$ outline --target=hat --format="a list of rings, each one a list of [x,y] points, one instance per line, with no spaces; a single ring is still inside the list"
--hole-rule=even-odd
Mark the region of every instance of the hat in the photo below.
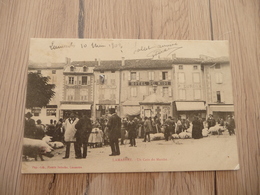
[[[26,116],[28,118],[34,116],[30,113],[32,112],[28,112],[25,114],[25,118]]]

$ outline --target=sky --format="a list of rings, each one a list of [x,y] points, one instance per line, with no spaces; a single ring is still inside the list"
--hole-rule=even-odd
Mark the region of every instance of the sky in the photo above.
[[[190,40],[186,41],[174,40],[160,40],[138,39],[66,39],[31,39],[30,46],[30,54],[29,58],[30,62],[39,63],[60,63],[65,62],[66,57],[71,58],[71,61],[94,61],[95,59],[104,60],[119,60],[123,57],[126,59],[140,59],[151,58],[156,59],[161,58],[172,58],[174,54],[178,57],[198,58],[200,55],[204,55],[212,57],[228,56],[228,41],[194,41]]]

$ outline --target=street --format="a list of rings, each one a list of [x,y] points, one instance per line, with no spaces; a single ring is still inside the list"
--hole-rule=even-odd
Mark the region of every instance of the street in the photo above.
[[[35,173],[81,173],[86,172],[90,173],[99,172],[142,172],[175,171],[187,171],[192,170],[196,171],[203,170],[231,170],[238,169],[238,158],[236,140],[236,135],[229,136],[227,132],[224,132],[223,135],[214,135],[200,139],[176,139],[172,141],[159,140],[148,142],[143,142],[143,139],[136,139],[137,147],[129,147],[129,140],[125,140],[126,145],[120,145],[121,155],[115,156],[108,156],[111,154],[111,150],[109,146],[104,146],[100,148],[88,148],[88,155],[86,159],[75,159],[73,143],[72,145],[69,159],[62,159],[65,153],[65,148],[55,150],[53,159],[43,156],[45,161],[31,161],[24,161],[22,165],[24,172]]]

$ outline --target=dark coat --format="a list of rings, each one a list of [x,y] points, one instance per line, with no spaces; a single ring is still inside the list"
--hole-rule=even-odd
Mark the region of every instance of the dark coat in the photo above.
[[[211,126],[212,127],[216,125],[216,122],[214,118],[208,118],[207,122],[208,124],[208,130]]]
[[[231,118],[228,122],[227,127],[228,130],[234,130],[235,128],[235,123],[234,119]]]
[[[192,131],[192,138],[197,139],[204,137],[202,135],[202,130],[203,126],[201,122],[197,119],[193,121],[192,124],[193,124]]]
[[[109,138],[110,140],[117,139],[121,137],[121,118],[115,113],[109,118],[108,122],[107,127],[108,125]]]
[[[36,126],[34,119],[33,119],[29,118],[31,119],[25,120],[25,122],[24,137],[29,138],[34,138],[35,134]]]
[[[130,121],[127,126],[128,134],[129,139],[134,138],[136,138],[136,134],[137,136],[136,131],[136,123],[134,121]]]
[[[146,119],[144,123],[144,131],[145,133],[149,133],[153,131],[153,128],[150,120],[148,119]]]
[[[168,120],[167,118],[164,124],[166,127],[166,131],[173,134],[175,133],[175,122],[171,119],[168,118]]]
[[[77,130],[75,135],[76,139],[77,142],[82,143],[88,143],[88,139],[91,132],[92,128],[91,120],[86,116],[82,118],[81,118],[75,126],[75,127]]]

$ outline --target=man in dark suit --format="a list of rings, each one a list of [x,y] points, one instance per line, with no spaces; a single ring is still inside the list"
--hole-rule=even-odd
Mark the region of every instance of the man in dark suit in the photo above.
[[[120,155],[119,142],[118,140],[121,136],[121,118],[115,113],[115,109],[111,109],[109,113],[113,115],[109,118],[107,126],[108,126],[109,136],[110,143],[112,154],[111,152],[110,156]]]
[[[92,126],[90,118],[87,117],[87,115],[83,115],[83,116],[78,122],[75,126],[75,127],[77,130],[75,135],[76,139],[75,147],[76,157],[78,159],[82,158],[86,158],[87,154],[87,148],[89,136],[91,132],[92,128]],[[81,151],[81,147],[83,147],[83,154]]]

